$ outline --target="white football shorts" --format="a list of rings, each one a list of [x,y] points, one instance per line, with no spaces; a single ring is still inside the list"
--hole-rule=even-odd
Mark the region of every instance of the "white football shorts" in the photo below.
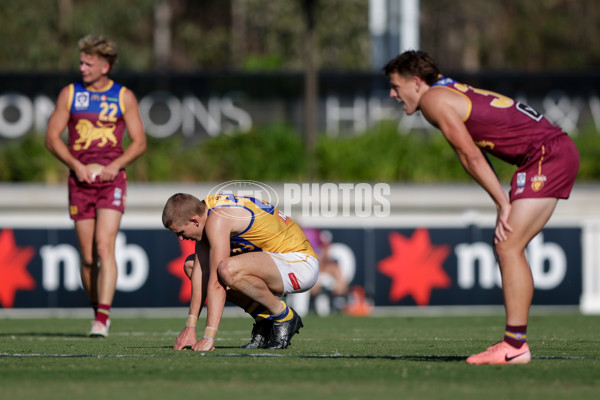
[[[319,272],[319,262],[317,258],[300,252],[281,253],[265,252],[271,256],[280,272],[284,286],[284,290],[283,294],[292,293],[298,293],[307,291],[314,286],[317,280]]]

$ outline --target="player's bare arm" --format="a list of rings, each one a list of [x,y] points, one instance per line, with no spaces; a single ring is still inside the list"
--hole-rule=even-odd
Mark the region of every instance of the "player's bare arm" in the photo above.
[[[70,169],[74,171],[79,181],[84,182],[91,183],[93,179],[93,171],[84,165],[71,154],[67,146],[61,138],[62,134],[66,128],[70,117],[69,104],[68,106],[69,90],[67,86],[61,90],[57,101],[55,109],[49,119],[46,137],[46,148]]]
[[[196,324],[206,295],[202,283],[203,278],[202,269],[199,262],[198,254],[196,253],[190,277],[192,288],[188,318],[186,322],[186,325],[177,337],[173,348],[176,350],[181,350],[187,347],[191,347],[197,342],[196,335]]]
[[[217,331],[220,325],[221,320],[226,298],[226,289],[219,281],[217,271],[219,263],[230,256],[230,239],[236,220],[230,216],[228,210],[224,209],[217,212],[213,211],[206,221],[205,230],[205,238],[208,242],[209,262],[208,278],[206,288],[207,295],[206,300],[207,312],[206,325],[203,336],[191,349],[201,351],[209,351],[214,350],[214,343]]]
[[[175,350],[181,350],[187,347],[191,347],[197,342],[196,329],[197,321],[207,297],[207,287],[209,275],[209,260],[208,255],[209,249],[208,242],[205,237],[197,242],[195,248],[194,261],[190,271],[186,272],[191,282],[192,290],[188,318],[186,325],[177,338],[174,347]]]
[[[511,207],[510,202],[500,182],[480,150],[471,138],[463,121],[467,117],[468,102],[462,95],[446,89],[433,87],[421,97],[420,108],[427,121],[440,129],[457,154],[460,161],[464,168],[488,193],[496,204],[498,211],[498,217],[495,234],[497,240],[506,240],[506,232],[512,232],[512,228],[508,222]]]

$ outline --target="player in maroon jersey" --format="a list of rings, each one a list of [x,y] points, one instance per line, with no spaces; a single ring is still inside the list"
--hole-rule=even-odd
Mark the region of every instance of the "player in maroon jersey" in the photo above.
[[[439,129],[456,152],[464,168],[490,195],[497,207],[497,219],[494,234],[495,251],[501,271],[506,317],[506,327],[504,340],[467,359],[468,364],[489,364],[528,363],[531,357],[526,334],[529,312],[534,290],[532,274],[525,256],[525,248],[532,238],[541,231],[550,218],[559,199],[568,199],[579,168],[579,155],[574,143],[561,129],[553,125],[542,115],[530,107],[500,94],[472,87],[442,76],[433,59],[423,51],[406,51],[388,62],[383,69],[391,84],[390,96],[403,105],[404,111],[409,115],[420,110],[427,121]],[[484,152],[517,166],[511,184],[510,197],[506,195]]]
[[[135,96],[131,91],[110,79],[108,75],[117,58],[116,47],[112,41],[102,36],[88,35],[79,40],[81,81],[68,85],[60,92],[55,109],[49,120],[46,137],[46,147],[70,169],[69,184],[69,209],[71,218],[75,221],[75,229],[80,247],[82,282],[96,315],[89,335],[95,337],[107,337],[110,325],[109,314],[116,288],[117,270],[115,255],[115,243],[125,205],[127,178],[125,168],[145,151],[146,139]],[[122,141],[126,127],[131,141],[127,148],[123,150]],[[68,145],[63,142],[60,135],[68,127]]]

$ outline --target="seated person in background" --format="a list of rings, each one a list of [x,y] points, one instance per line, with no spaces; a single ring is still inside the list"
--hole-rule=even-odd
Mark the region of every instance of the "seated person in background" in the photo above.
[[[329,252],[330,245],[332,244],[332,235],[329,231],[311,228],[305,228],[303,231],[319,258],[320,264],[320,273],[319,278],[313,287],[310,291],[311,296],[315,297],[327,289],[331,294],[334,299],[334,305],[339,311],[345,304],[345,297],[348,292],[348,282],[344,276],[338,261],[330,257]]]

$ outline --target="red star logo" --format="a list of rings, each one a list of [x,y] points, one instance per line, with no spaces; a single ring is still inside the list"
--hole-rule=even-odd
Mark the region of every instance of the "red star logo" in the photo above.
[[[191,290],[192,288],[190,279],[188,278],[183,269],[184,264],[188,256],[195,252],[195,241],[185,240],[183,241],[179,241],[181,252],[181,256],[168,263],[167,268],[168,272],[180,279],[182,281],[179,293],[179,300],[183,303],[189,302],[191,298]]]
[[[392,255],[378,263],[377,270],[393,279],[389,295],[390,301],[397,302],[410,294],[419,306],[429,304],[432,288],[448,288],[451,284],[451,280],[442,267],[443,263],[450,253],[450,249],[448,245],[438,246],[432,246],[428,231],[422,228],[416,230],[411,238],[407,238],[396,232],[392,232],[389,237]]]
[[[28,272],[26,268],[36,252],[32,246],[21,248],[17,247],[14,237],[14,232],[10,229],[6,229],[0,232],[0,305],[5,308],[9,308],[13,307],[17,290],[32,290],[36,287],[36,282]]]

